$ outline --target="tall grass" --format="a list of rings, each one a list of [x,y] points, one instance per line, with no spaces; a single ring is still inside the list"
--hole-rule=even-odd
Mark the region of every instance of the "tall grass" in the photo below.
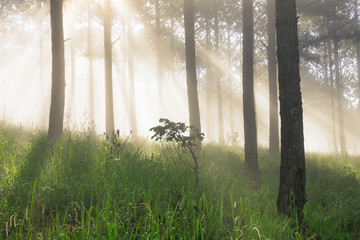
[[[30,142],[18,140],[16,136],[0,131],[0,232],[0,238],[5,239],[360,239],[360,185],[359,176],[360,170],[359,159],[354,157],[344,158],[334,155],[308,154],[307,159],[307,191],[308,201],[304,209],[305,213],[304,223],[300,226],[294,225],[294,221],[278,214],[276,210],[280,158],[270,157],[266,150],[259,149],[259,158],[261,174],[259,180],[251,181],[244,170],[243,153],[241,148],[225,147],[209,144],[204,146],[204,153],[200,163],[200,184],[196,186],[192,169],[186,167],[171,144],[163,145],[136,143],[129,139],[116,139],[111,141],[86,133],[68,133],[59,141],[55,143],[49,142],[45,134],[38,133]]]

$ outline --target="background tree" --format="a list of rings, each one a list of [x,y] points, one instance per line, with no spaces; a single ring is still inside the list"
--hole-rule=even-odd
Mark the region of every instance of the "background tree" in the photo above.
[[[104,55],[105,61],[105,102],[106,124],[106,133],[109,137],[113,134],[114,130],[114,121],[113,102],[113,98],[112,75],[112,42],[111,37],[112,19],[111,0],[105,0],[104,3],[104,39],[105,57]]]
[[[247,1],[243,1],[243,112],[244,117],[245,155],[245,164],[248,169],[254,172],[258,172],[257,138],[256,121],[255,108],[254,85],[254,29],[253,6],[253,1],[249,0]]]
[[[305,185],[306,181],[305,156],[304,147],[303,124],[303,119],[302,98],[300,88],[299,55],[298,46],[297,23],[296,5],[295,0],[276,0],[276,26],[277,46],[278,72],[280,103],[281,127],[281,153],[280,184],[277,205],[278,211],[289,216],[294,214],[293,210],[296,209],[297,216],[301,219],[302,211],[306,201]]]
[[[51,37],[52,41],[52,80],[51,101],[49,123],[48,135],[50,139],[55,139],[59,138],[63,131],[64,108],[65,102],[65,69],[64,44],[63,21],[63,15],[62,11],[63,1],[61,0],[51,0],[50,3],[51,27],[52,31]]]

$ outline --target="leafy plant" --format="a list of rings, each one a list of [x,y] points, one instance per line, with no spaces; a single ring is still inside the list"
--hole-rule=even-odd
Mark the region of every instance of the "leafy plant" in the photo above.
[[[197,185],[199,181],[198,178],[198,168],[199,170],[198,160],[196,154],[196,147],[198,147],[198,143],[204,139],[204,134],[199,131],[198,129],[193,126],[186,126],[185,123],[179,122],[175,123],[166,118],[162,118],[158,121],[162,124],[157,126],[150,129],[155,134],[150,138],[159,141],[172,142],[176,143],[178,148],[183,149],[187,149],[190,153],[194,163],[194,166],[185,162],[187,166],[194,170],[196,179]],[[180,158],[182,160],[181,155]]]

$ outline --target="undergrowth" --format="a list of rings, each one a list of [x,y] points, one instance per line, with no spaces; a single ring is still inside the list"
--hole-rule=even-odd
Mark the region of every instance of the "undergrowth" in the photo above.
[[[185,166],[172,144],[137,143],[129,139],[123,139],[118,136],[108,139],[87,133],[67,133],[58,143],[50,143],[44,133],[36,133],[29,141],[19,140],[16,135],[0,130],[0,239],[7,239],[360,239],[360,159],[356,157],[345,158],[335,155],[307,154],[307,202],[304,210],[305,214],[304,223],[298,227],[294,221],[278,214],[276,208],[280,160],[279,156],[271,157],[265,149],[259,149],[260,180],[252,181],[244,170],[243,152],[241,148],[221,146],[209,144],[203,146],[203,155],[199,162],[199,185],[195,185],[193,171]],[[189,156],[184,153],[183,159]]]

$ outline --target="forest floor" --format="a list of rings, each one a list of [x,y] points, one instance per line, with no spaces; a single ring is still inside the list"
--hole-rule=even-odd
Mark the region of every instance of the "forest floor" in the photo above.
[[[303,224],[299,225],[293,219],[278,215],[276,208],[276,200],[278,191],[280,156],[271,157],[266,149],[259,149],[260,177],[255,181],[250,179],[244,169],[244,156],[242,148],[203,144],[203,156],[200,162],[200,182],[196,186],[194,172],[183,163],[190,159],[187,153],[177,150],[173,144],[157,144],[146,141],[133,142],[132,140],[116,138],[111,141],[87,132],[78,132],[66,133],[63,139],[56,143],[51,143],[43,132],[33,132],[19,128],[8,127],[0,129],[0,239],[275,239],[360,239],[360,157],[342,157],[338,155],[306,154],[307,174],[307,202],[305,206]]]

